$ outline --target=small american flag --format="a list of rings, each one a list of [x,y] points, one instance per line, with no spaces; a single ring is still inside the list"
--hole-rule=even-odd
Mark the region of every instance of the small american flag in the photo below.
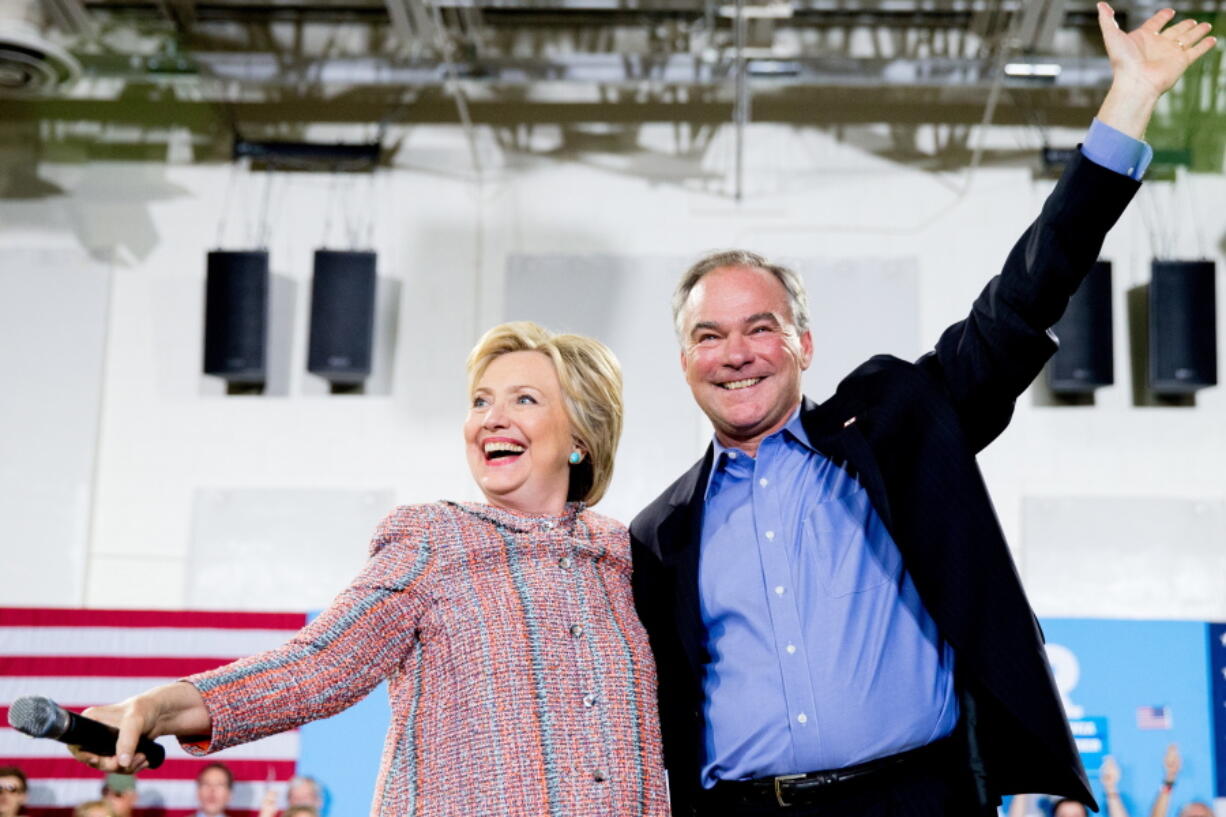
[[[1136,719],[1138,728],[1144,730],[1170,730],[1172,726],[1172,720],[1170,708],[1166,706],[1141,706],[1137,708]]]
[[[0,765],[19,765],[30,777],[28,806],[35,817],[65,817],[81,802],[99,798],[103,775],[75,761],[61,743],[31,738],[8,727],[8,706],[21,695],[45,695],[73,712],[96,704],[113,703],[154,686],[280,645],[305,624],[306,614],[64,609],[0,608]],[[197,805],[194,779],[201,767],[214,760],[225,762],[236,777],[229,816],[254,817],[267,786],[283,793],[285,783],[294,773],[299,750],[299,733],[292,731],[218,753],[205,759],[188,756],[171,737],[160,740],[168,755],[160,769],[143,771],[138,777],[137,817],[182,817],[193,814]]]

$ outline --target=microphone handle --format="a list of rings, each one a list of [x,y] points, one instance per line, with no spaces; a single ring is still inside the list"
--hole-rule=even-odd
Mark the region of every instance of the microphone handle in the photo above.
[[[88,752],[105,756],[115,756],[118,730],[97,721],[72,712],[68,712],[69,724],[60,740],[77,745]],[[136,751],[144,754],[149,764],[149,768],[158,768],[165,760],[165,750],[161,745],[145,736],[140,737]]]

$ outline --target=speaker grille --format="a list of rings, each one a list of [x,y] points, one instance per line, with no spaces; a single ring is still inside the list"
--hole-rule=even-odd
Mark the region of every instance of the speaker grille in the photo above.
[[[204,372],[220,376],[233,383],[263,383],[266,378],[266,346],[269,276],[268,253],[264,251],[213,251],[208,254],[206,290]]]
[[[1110,262],[1098,261],[1073,295],[1066,311],[1052,330],[1061,343],[1048,368],[1048,379],[1051,390],[1057,393],[1086,393],[1114,382],[1112,298],[1112,267]]]
[[[315,254],[312,288],[308,370],[327,379],[334,384],[358,384],[371,374],[376,285],[376,254],[370,252],[317,250]]]
[[[1215,265],[1213,261],[1153,261],[1149,310],[1149,366],[1150,388],[1158,394],[1185,394],[1217,384]]]

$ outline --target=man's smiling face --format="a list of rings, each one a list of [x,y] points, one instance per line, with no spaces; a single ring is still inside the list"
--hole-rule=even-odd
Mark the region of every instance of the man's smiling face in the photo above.
[[[681,312],[682,340],[681,364],[696,401],[710,419],[721,442],[754,453],[761,439],[782,427],[800,402],[800,375],[809,365],[813,354],[810,332],[797,333],[785,288],[773,274],[758,268],[722,267],[704,275],[693,288]]]

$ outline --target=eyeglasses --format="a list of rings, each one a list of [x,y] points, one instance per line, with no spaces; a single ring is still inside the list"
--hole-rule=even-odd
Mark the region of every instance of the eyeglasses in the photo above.
[[[0,784],[0,793],[24,793],[25,789],[19,784]]]

